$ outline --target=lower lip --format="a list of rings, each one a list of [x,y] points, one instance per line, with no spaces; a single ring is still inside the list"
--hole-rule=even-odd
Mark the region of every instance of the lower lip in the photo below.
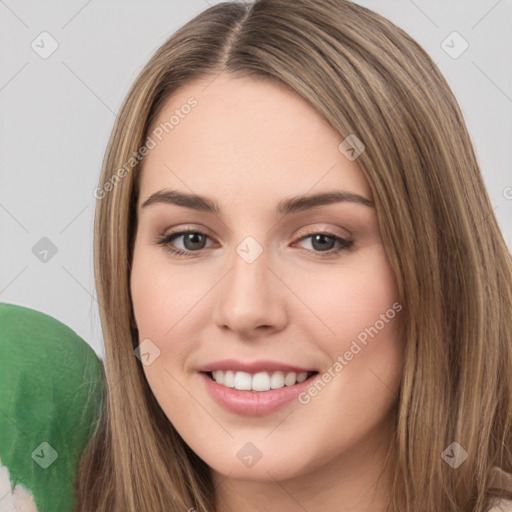
[[[291,402],[310,385],[317,373],[301,383],[277,389],[273,389],[266,391],[242,391],[219,384],[208,376],[206,373],[201,372],[200,375],[208,392],[217,403],[229,411],[237,414],[251,416],[263,416],[275,412]]]

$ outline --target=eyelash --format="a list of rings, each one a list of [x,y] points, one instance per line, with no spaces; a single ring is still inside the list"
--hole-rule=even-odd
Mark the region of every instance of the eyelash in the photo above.
[[[336,255],[343,251],[350,251],[353,247],[354,241],[350,239],[346,239],[326,231],[321,231],[317,232],[313,232],[298,239],[298,242],[317,235],[323,235],[333,239],[341,245],[338,249],[331,249],[327,251],[316,251],[307,249],[303,249],[305,252],[317,254],[324,258],[331,257]],[[196,251],[186,251],[174,249],[170,246],[171,242],[183,235],[192,234],[198,234],[210,238],[207,234],[197,230],[185,230],[187,231],[182,231],[163,235],[157,238],[156,244],[163,246],[166,251],[176,256],[192,257],[196,257],[195,253],[199,253],[205,249],[201,249]]]

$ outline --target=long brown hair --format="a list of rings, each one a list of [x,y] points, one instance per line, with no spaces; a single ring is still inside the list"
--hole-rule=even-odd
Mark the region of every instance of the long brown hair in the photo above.
[[[308,102],[340,134],[340,142],[351,133],[363,141],[366,149],[357,159],[372,190],[385,247],[397,279],[406,328],[405,366],[396,408],[396,434],[391,447],[396,460],[390,510],[398,510],[398,492],[406,497],[406,512],[486,512],[492,497],[512,497],[512,488],[500,490],[493,478],[493,467],[512,473],[512,272],[510,255],[494,215],[463,117],[449,86],[427,53],[401,29],[374,12],[345,0],[260,0],[253,3],[225,2],[208,8],[172,35],[156,52],[135,81],[120,110],[107,148],[98,190],[95,229],[95,274],[104,338],[107,387],[106,404],[99,429],[82,456],[77,485],[78,511],[123,512],[215,511],[215,495],[208,466],[188,448],[156,402],[134,351],[139,343],[131,302],[129,283],[135,229],[139,171],[150,130],[164,103],[179,89],[199,78],[214,78],[222,72],[238,77],[253,77],[284,85]],[[442,454],[455,442],[467,453],[467,459],[455,470]]]

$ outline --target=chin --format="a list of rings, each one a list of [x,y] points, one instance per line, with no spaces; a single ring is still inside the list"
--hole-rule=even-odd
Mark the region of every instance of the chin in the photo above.
[[[241,443],[235,441],[218,451],[204,450],[194,450],[197,455],[214,471],[222,476],[241,480],[258,482],[279,481],[291,479],[302,476],[315,469],[316,464],[309,458],[305,452],[297,448],[297,443],[292,443],[288,446],[280,445],[279,447],[268,443],[259,450],[255,445],[249,442]]]

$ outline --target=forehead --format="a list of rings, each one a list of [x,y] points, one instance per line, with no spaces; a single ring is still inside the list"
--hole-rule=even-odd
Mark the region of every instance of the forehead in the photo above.
[[[202,80],[181,88],[167,101],[153,124],[150,136],[156,144],[145,157],[140,184],[139,206],[152,192],[165,188],[212,196],[223,202],[278,202],[282,197],[340,188],[371,198],[370,188],[356,161],[349,161],[337,148],[343,139],[306,101],[284,87],[267,81],[221,75],[215,79]]]

